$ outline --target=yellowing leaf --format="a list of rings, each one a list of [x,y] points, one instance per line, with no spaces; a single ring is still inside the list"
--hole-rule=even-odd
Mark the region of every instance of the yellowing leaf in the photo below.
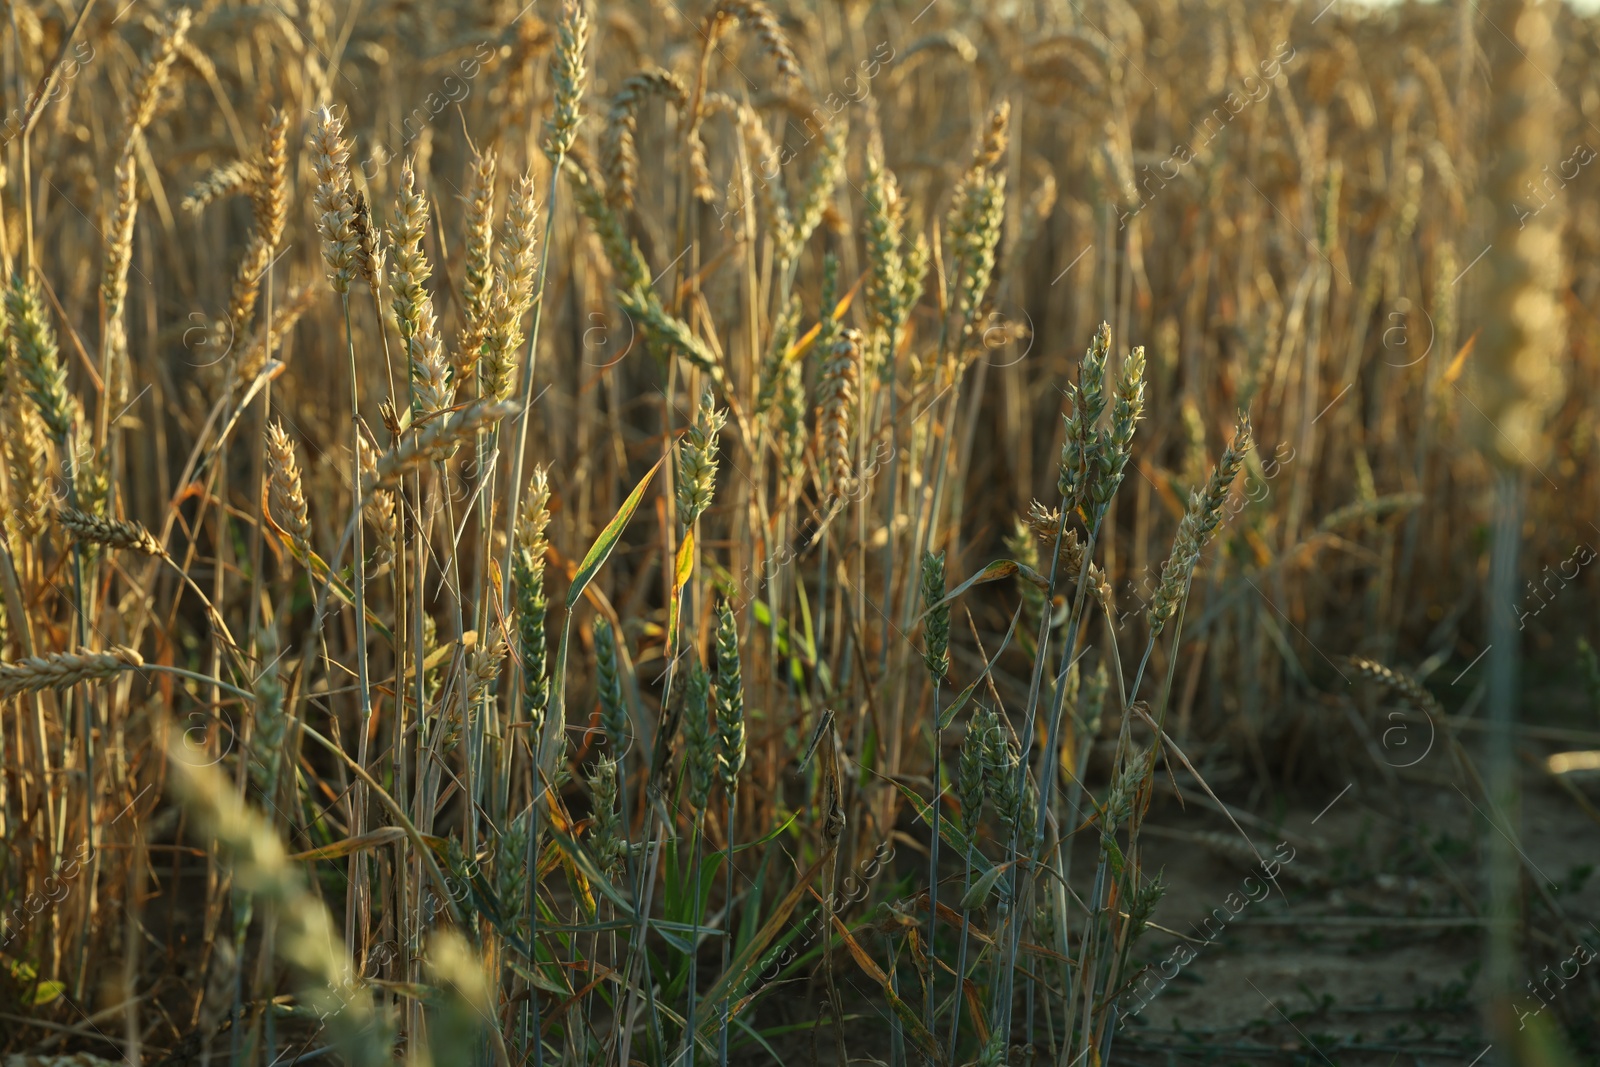
[[[583,559],[569,589],[567,603],[569,610],[576,604],[583,591],[615,548],[625,527],[637,509],[649,484],[663,461],[659,459],[644,476],[604,528]]]
[[[66,987],[63,982],[52,980],[38,982],[31,999],[31,1006],[41,1006],[53,1002],[65,993]]]

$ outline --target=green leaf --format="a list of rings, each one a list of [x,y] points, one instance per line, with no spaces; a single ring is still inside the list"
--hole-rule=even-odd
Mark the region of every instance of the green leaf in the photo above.
[[[969,911],[981,909],[987,901],[995,885],[1003,871],[1003,867],[995,866],[976,881],[962,898],[960,904],[963,911]]]
[[[776,838],[795,822],[798,816],[798,811],[790,814],[789,818],[776,826],[760,838],[735,846],[733,852],[741,852],[764,845]]]
[[[994,865],[978,849],[969,849],[970,841],[960,830],[956,819],[946,818],[940,821],[941,840],[960,854],[966,857],[975,870],[988,871],[994,869]],[[914,809],[917,818],[931,825],[931,805],[914,791],[899,781],[892,782]]]
[[[569,610],[576,604],[583,591],[615,548],[623,530],[637,509],[652,478],[663,462],[664,456],[647,472],[624,502],[616,514],[604,528],[585,556],[572,582],[567,599],[567,606]]]
[[[52,980],[46,980],[38,983],[33,992],[30,1002],[31,1006],[42,1006],[53,1002],[65,993],[67,987],[63,982]]]
[[[831,846],[824,850],[811,867],[801,874],[796,883],[778,903],[761,928],[739,948],[726,970],[700,1000],[706,1018],[698,1026],[703,1034],[718,1025],[720,1005],[731,997],[743,983],[763,950],[782,930],[789,916],[802,898],[810,884],[831,860],[836,846]]]
[[[1029,566],[1010,559],[1000,559],[989,564],[979,572],[948,592],[945,598],[928,609],[928,611],[949,604],[966,591],[976,585],[1000,580],[1009,577],[1018,576],[1047,591],[1050,585],[1049,580]]]

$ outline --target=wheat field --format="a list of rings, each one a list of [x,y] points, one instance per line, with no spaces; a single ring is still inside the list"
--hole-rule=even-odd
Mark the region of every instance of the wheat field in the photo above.
[[[1600,446],[1600,19],[1545,0],[1446,0],[1379,7],[1232,0],[512,2],[13,0],[0,27],[0,423],[0,1053],[5,1065],[737,1065],[1574,1064],[1600,1062],[1600,837],[1600,633],[1594,613]]]

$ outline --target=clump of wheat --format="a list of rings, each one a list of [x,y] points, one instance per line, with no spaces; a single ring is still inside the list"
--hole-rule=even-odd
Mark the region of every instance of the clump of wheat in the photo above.
[[[63,505],[57,511],[57,517],[63,529],[77,540],[135,552],[150,556],[162,555],[161,545],[146,527],[135,521],[117,520],[86,513]]]
[[[1101,323],[1081,363],[1078,381],[1068,388],[1069,411],[1063,415],[1065,434],[1059,465],[1058,489],[1066,503],[1065,510],[1069,512],[1083,505],[1088,497],[1100,440],[1097,424],[1105,407],[1104,380],[1110,345],[1110,328],[1108,323]]]
[[[786,263],[792,263],[805,243],[817,229],[844,173],[848,126],[842,118],[837,118],[826,129],[816,162],[808,177],[803,196],[795,209],[791,228],[779,236],[779,257]]]
[[[850,484],[853,458],[851,444],[861,351],[861,340],[858,331],[850,329],[842,331],[831,347],[827,360],[822,367],[817,389],[816,418],[819,443],[818,451],[825,462],[837,491],[842,491]]]
[[[602,873],[613,880],[620,873],[627,850],[627,842],[618,807],[619,777],[617,760],[606,756],[598,761],[589,779],[589,786],[593,803],[594,819],[591,831],[591,846],[600,865]]]
[[[627,750],[631,734],[622,687],[615,633],[609,621],[601,617],[593,624],[597,674],[602,726],[613,751],[620,754]]]
[[[455,355],[455,371],[458,378],[465,377],[481,353],[487,333],[492,294],[495,287],[494,258],[494,216],[497,157],[493,149],[475,150],[471,160],[465,194],[466,208],[464,223],[464,275],[461,287],[464,319]]]
[[[104,679],[125,670],[143,666],[144,661],[136,650],[123,646],[114,646],[101,653],[57,653],[30,657],[17,661],[0,663],[0,697],[10,697],[39,690],[69,688],[82,682]]]
[[[725,790],[731,796],[737,789],[739,777],[746,758],[746,738],[743,682],[739,654],[739,637],[732,607],[725,599],[718,607],[716,638],[716,719],[718,735],[717,751],[718,771]]]
[[[16,545],[26,543],[43,530],[47,521],[52,491],[50,476],[50,444],[42,421],[34,405],[8,381],[0,398],[0,408],[6,429],[4,445],[9,484],[6,526]]]
[[[875,127],[866,154],[866,178],[862,193],[866,203],[867,244],[870,260],[865,296],[873,330],[866,358],[866,371],[890,382],[894,372],[894,348],[902,339],[902,330],[921,292],[921,278],[912,278],[917,252],[905,244],[905,204],[895,176],[884,163],[881,137]]]
[[[293,443],[279,422],[268,426],[266,437],[269,515],[276,524],[285,531],[295,552],[303,559],[308,558],[311,550],[309,540],[311,529],[308,506],[304,496],[301,474]]]
[[[1253,444],[1251,426],[1247,416],[1241,414],[1233,439],[1204,489],[1192,492],[1188,509],[1180,522],[1171,553],[1163,568],[1158,586],[1147,613],[1153,635],[1160,633],[1186,595],[1189,582],[1202,550],[1220,524],[1229,490]]]
[[[691,652],[684,688],[685,702],[683,726],[686,740],[685,764],[688,775],[688,795],[691,807],[698,817],[703,815],[708,805],[711,788],[716,778],[718,750],[710,718],[710,678],[697,656]]]
[[[310,138],[311,166],[318,183],[313,198],[324,259],[330,271],[329,279],[336,293],[347,294],[353,275],[358,243],[354,228],[355,206],[348,163],[350,146],[343,136],[343,121],[327,106],[318,109]]]
[[[1009,130],[1009,102],[1002,99],[992,108],[983,137],[975,147],[969,168],[956,186],[947,220],[956,270],[949,280],[947,302],[965,328],[972,328],[979,302],[988,288],[995,264],[995,254],[1004,221],[1006,180],[1004,172],[994,169],[1004,152]]]
[[[43,299],[38,286],[21,271],[14,274],[6,294],[5,309],[11,337],[11,352],[20,368],[29,395],[58,449],[64,449],[72,434],[74,425],[73,406],[67,390],[65,369],[61,364],[54,331],[43,307]]]
[[[188,8],[178,8],[167,16],[141,72],[126,113],[126,126],[112,184],[113,201],[106,220],[106,248],[101,287],[106,313],[108,351],[120,355],[126,345],[123,316],[137,207],[137,147],[143,132],[153,118],[162,91],[166,86],[179,49],[189,29],[192,16]]]
[[[656,96],[674,105],[681,112],[688,108],[688,92],[681,79],[668,71],[653,68],[629,76],[612,98],[605,130],[601,140],[601,168],[606,180],[606,197],[614,210],[626,212],[632,208],[639,162],[636,146],[638,111],[647,99]]]
[[[548,602],[544,587],[547,548],[546,533],[551,517],[548,509],[550,494],[547,470],[537,467],[533,474],[531,490],[515,530],[517,543],[513,558],[513,575],[516,585],[516,617],[523,685],[524,709],[537,735],[543,726],[550,696],[546,657],[547,651],[546,619]]]
[[[691,527],[710,505],[714,493],[718,461],[718,437],[726,421],[726,413],[716,407],[714,391],[708,385],[701,393],[694,423],[687,428],[679,445],[679,462],[677,474],[676,501],[678,520],[685,528]]]
[[[394,488],[408,472],[433,461],[445,459],[452,455],[462,442],[471,438],[480,430],[500,421],[518,410],[516,403],[506,401],[478,401],[446,415],[441,413],[425,421],[417,434],[407,437],[378,457],[376,468],[377,478],[372,488]]]
[[[588,14],[580,0],[564,0],[557,30],[557,46],[551,57],[551,74],[555,89],[554,107],[545,127],[544,151],[553,160],[557,160],[571,152],[582,116],[581,100],[587,78],[585,55],[590,29]]]
[[[198,215],[208,204],[248,189],[257,184],[261,178],[258,161],[239,159],[229,161],[214,168],[193,185],[181,203],[183,210]]]
[[[372,222],[370,206],[364,191],[356,190],[354,198],[352,225],[356,240],[355,264],[357,273],[375,294],[383,276],[384,257],[381,236]]]
[[[364,518],[377,536],[372,561],[375,568],[380,571],[395,560],[399,531],[399,509],[396,495],[393,491],[379,488],[378,455],[374,447],[367,445],[360,450],[360,461],[363,492],[362,507]]]
[[[762,48],[773,62],[785,89],[794,89],[801,81],[800,67],[792,45],[769,6],[761,0],[721,0],[708,18],[707,39],[713,41],[724,33],[734,19],[738,19],[758,40]]]
[[[515,386],[516,355],[523,339],[522,321],[533,301],[537,264],[538,206],[533,178],[526,174],[517,183],[509,199],[499,252],[499,262],[491,295],[486,332],[482,347],[481,371],[484,395],[501,400],[509,398]]]
[[[426,198],[417,188],[414,165],[409,160],[403,167],[394,220],[389,235],[394,259],[392,279],[393,303],[402,343],[415,387],[418,411],[424,415],[447,409],[454,403],[455,388],[450,367],[442,352],[432,299],[424,287],[432,270],[422,245],[427,230],[429,213]]]
[[[257,301],[262,279],[282,239],[288,215],[289,185],[287,143],[288,120],[286,112],[275,110],[269,118],[259,160],[253,168],[256,176],[250,187],[254,213],[254,227],[235,275],[229,310],[229,317],[234,337],[246,331]]]

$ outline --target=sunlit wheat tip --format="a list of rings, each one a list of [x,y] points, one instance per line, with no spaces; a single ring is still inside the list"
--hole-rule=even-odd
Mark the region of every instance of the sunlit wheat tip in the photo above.
[[[269,117],[257,169],[260,178],[251,188],[254,217],[254,227],[235,274],[229,308],[229,316],[234,337],[246,331],[255,308],[264,276],[282,239],[288,216],[289,187],[287,142],[288,120],[285,112],[276,109]]]
[[[355,208],[348,165],[349,145],[343,136],[343,122],[329,107],[322,107],[317,111],[309,141],[311,166],[318,182],[313,198],[319,234],[322,238],[322,255],[330,270],[329,278],[335,292],[347,294],[354,272],[354,263],[358,245],[354,224]]]
[[[308,557],[310,550],[309,538],[311,529],[307,504],[303,492],[301,473],[293,444],[280,423],[273,423],[267,428],[266,443],[269,506],[272,518],[288,535],[296,551],[304,557]]]
[[[585,55],[590,29],[588,14],[580,0],[565,0],[557,27],[557,46],[551,58],[551,75],[555,90],[555,101],[552,114],[545,126],[544,152],[554,160],[571,150],[582,115],[581,100],[587,78]]]
[[[695,421],[685,432],[679,444],[679,462],[677,474],[676,501],[679,522],[685,527],[691,527],[709,505],[713,496],[718,465],[718,436],[726,421],[726,413],[716,408],[713,390],[708,385],[701,394]]]
[[[474,152],[469,166],[467,185],[464,197],[466,204],[464,223],[464,275],[460,291],[464,321],[457,347],[455,369],[458,377],[463,377],[472,370],[487,336],[492,293],[495,287],[494,252],[494,213],[497,158],[492,148]]]

